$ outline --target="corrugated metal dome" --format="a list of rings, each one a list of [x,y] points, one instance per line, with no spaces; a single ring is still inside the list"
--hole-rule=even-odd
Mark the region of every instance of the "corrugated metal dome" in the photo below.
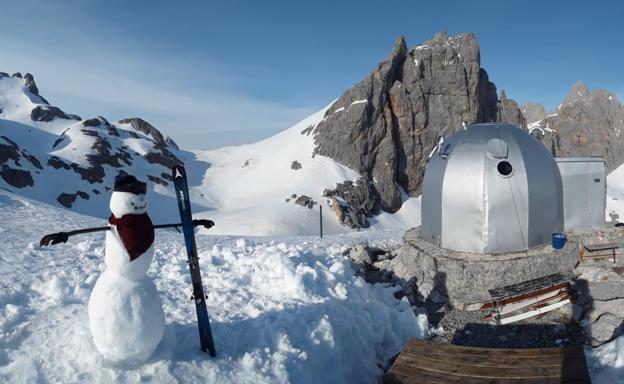
[[[561,176],[553,157],[542,144],[522,130],[510,124],[489,123],[472,125],[445,140],[437,154],[433,155],[426,168],[422,190],[421,237],[446,249],[478,253],[498,253],[520,251],[549,242],[552,233],[563,231],[563,205]]]

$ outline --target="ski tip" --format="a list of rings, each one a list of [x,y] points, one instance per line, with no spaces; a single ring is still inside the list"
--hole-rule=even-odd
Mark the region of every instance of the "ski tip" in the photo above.
[[[174,179],[180,177],[185,177],[185,170],[183,166],[184,165],[176,165],[172,167],[172,176]]]

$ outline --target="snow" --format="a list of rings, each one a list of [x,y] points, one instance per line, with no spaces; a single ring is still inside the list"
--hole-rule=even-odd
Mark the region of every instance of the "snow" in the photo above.
[[[223,235],[278,236],[317,235],[319,230],[320,206],[324,205],[323,218],[324,234],[342,234],[355,231],[340,224],[323,195],[324,189],[334,189],[336,184],[361,178],[359,173],[323,156],[313,154],[315,146],[313,133],[301,134],[307,128],[317,126],[325,117],[325,113],[332,103],[287,130],[257,143],[214,150],[170,150],[185,163],[195,217],[212,219],[217,224],[209,233]],[[144,182],[148,175],[160,177],[169,170],[159,165],[147,162],[143,156],[151,150],[154,144],[150,137],[126,124],[115,124],[119,136],[112,136],[100,127],[84,127],[80,121],[57,119],[51,122],[32,122],[29,112],[40,103],[40,98],[25,91],[23,78],[0,78],[0,101],[3,107],[0,135],[8,137],[28,152],[38,157],[45,168],[41,171],[24,160],[20,165],[32,174],[35,186],[16,189],[0,178],[0,186],[26,197],[60,207],[57,197],[63,193],[75,194],[77,190],[88,193],[89,199],[78,197],[71,207],[72,211],[106,219],[110,213],[107,207],[111,195],[105,189],[111,187],[119,169],[108,165],[102,166],[106,174],[101,183],[88,183],[76,172],[45,166],[52,155],[70,164],[75,163],[85,168],[90,167],[84,153],[91,153],[96,137],[84,134],[83,130],[95,131],[109,142],[113,148],[122,148],[134,157],[132,164],[123,168]],[[152,219],[162,222],[176,220],[178,215],[173,187],[148,182],[148,197],[154,209],[150,212]],[[401,209],[393,220],[373,220],[373,230],[405,231],[410,228],[401,225],[420,219],[406,216],[414,210]],[[292,194],[309,196],[315,203],[312,209],[294,204],[295,199],[288,200]],[[294,160],[301,164],[300,170],[290,168]],[[369,102],[364,99],[355,101],[349,106]],[[18,167],[10,158],[6,165]],[[334,113],[345,110],[338,109]]]
[[[587,348],[585,352],[588,360],[588,365],[590,372],[592,383],[620,383],[624,381],[624,336],[621,336],[612,341],[594,349]]]
[[[409,337],[424,337],[429,334],[426,315],[414,316],[414,310],[406,300],[397,300],[392,294],[399,288],[380,284],[371,285],[356,276],[343,252],[359,241],[386,248],[399,245],[403,232],[383,231],[317,237],[269,237],[197,236],[197,245],[217,354],[215,359],[200,351],[194,304],[188,299],[192,291],[182,236],[173,230],[159,230],[156,235],[154,259],[148,273],[161,297],[166,321],[164,335],[154,354],[143,364],[112,363],[103,359],[94,346],[88,326],[87,303],[94,284],[104,269],[104,235],[100,233],[73,237],[65,244],[42,248],[36,244],[44,233],[104,225],[102,219],[76,214],[0,190],[0,210],[3,220],[12,224],[0,227],[3,244],[0,253],[0,382],[62,382],[81,383],[104,382],[128,383],[145,382],[294,383],[341,382],[375,383],[390,357],[399,352]]]
[[[364,99],[360,100],[357,100],[351,103],[350,106],[352,105],[364,103],[368,103],[368,99]]]

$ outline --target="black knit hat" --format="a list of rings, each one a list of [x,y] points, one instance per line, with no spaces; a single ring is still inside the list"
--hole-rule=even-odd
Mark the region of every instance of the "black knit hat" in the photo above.
[[[146,194],[146,183],[142,182],[138,180],[133,175],[123,174],[119,175],[115,178],[114,191],[121,192],[127,192],[135,194]]]

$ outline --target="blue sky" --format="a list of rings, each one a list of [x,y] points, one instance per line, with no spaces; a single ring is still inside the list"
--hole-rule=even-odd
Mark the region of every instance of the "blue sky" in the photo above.
[[[624,100],[624,2],[615,1],[401,1],[397,0],[375,1],[116,1],[73,0],[43,1],[22,0],[0,4],[0,72],[32,72],[42,93],[53,104],[86,118],[101,114],[112,121],[130,116],[142,116],[186,148],[213,148],[258,140],[279,132],[329,103],[365,75],[390,52],[394,39],[402,34],[411,48],[443,30],[450,34],[475,32],[481,48],[481,63],[497,86],[518,102],[541,101],[549,110],[556,107],[576,80],[582,80],[590,89],[607,88]]]

